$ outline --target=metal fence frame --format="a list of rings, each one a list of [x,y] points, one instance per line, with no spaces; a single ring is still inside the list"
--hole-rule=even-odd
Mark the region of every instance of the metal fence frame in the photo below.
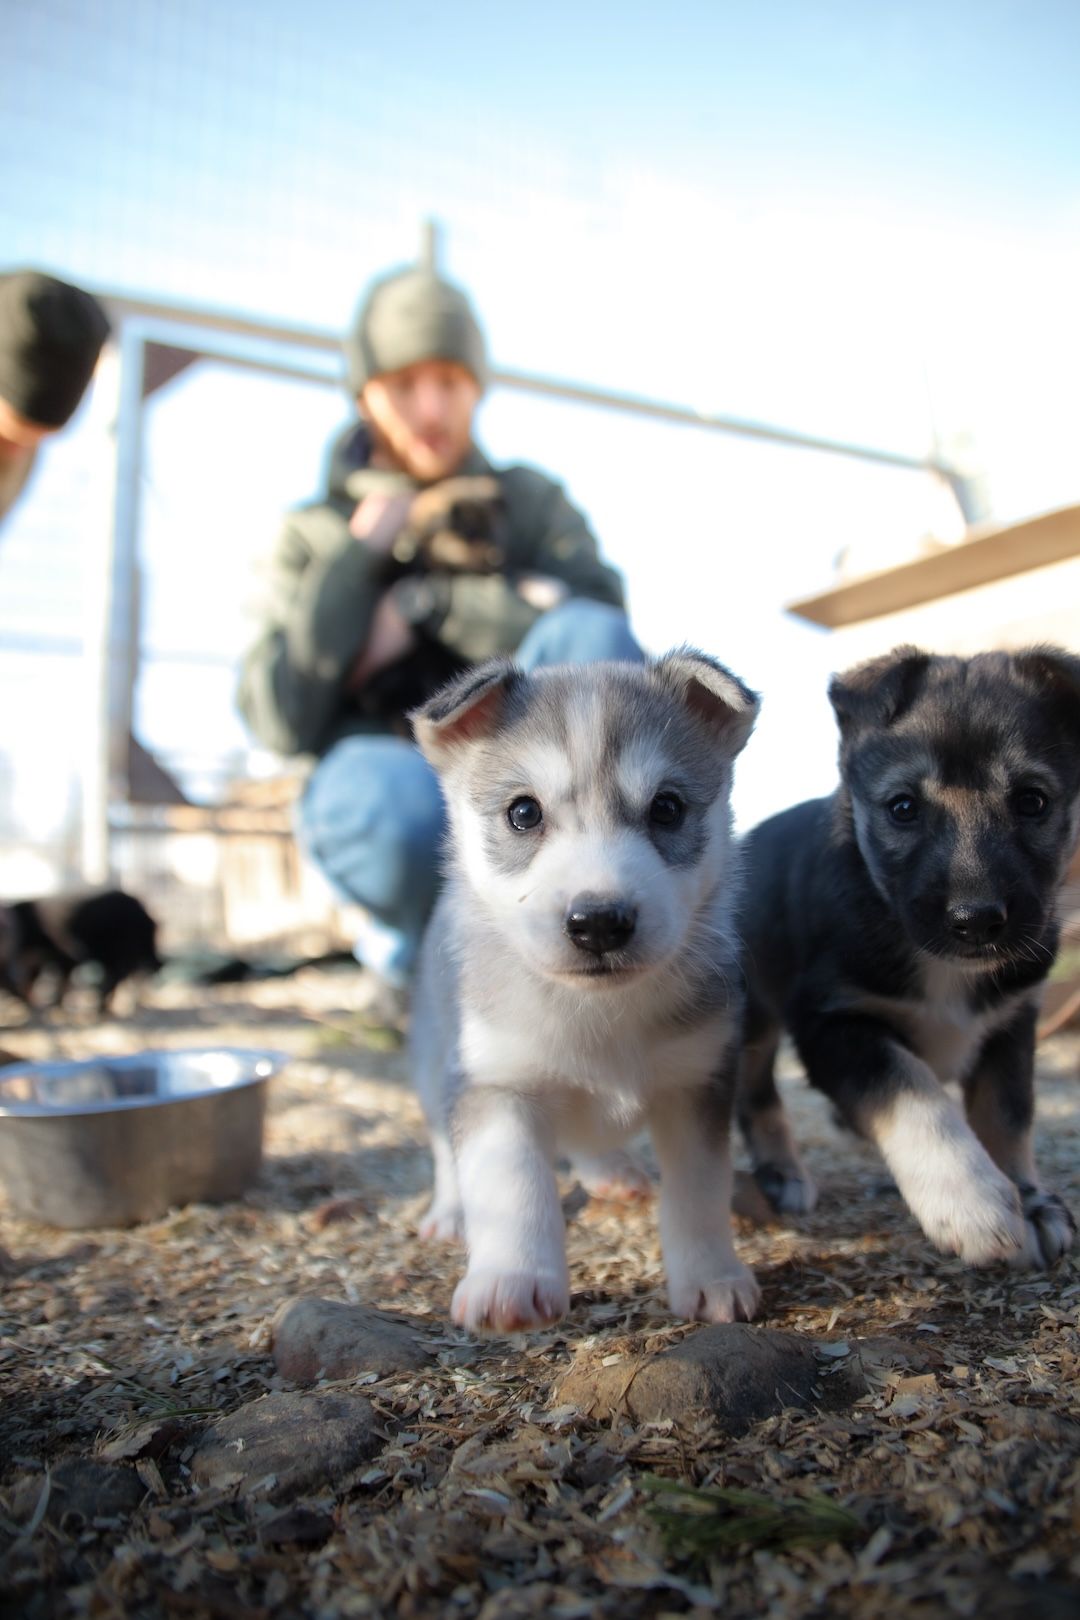
[[[112,875],[111,834],[122,806],[127,831],[138,823],[129,801],[128,767],[134,690],[139,668],[140,634],[138,590],[140,476],[146,403],[159,388],[199,360],[209,359],[266,374],[340,386],[341,335],[321,329],[269,322],[210,308],[139,299],[98,287],[97,294],[110,313],[119,355],[116,431],[115,490],[104,585],[93,611],[87,649],[98,693],[96,734],[89,739],[82,767],[82,864],[86,882],[103,882]],[[948,483],[968,524],[979,516],[974,485],[944,458],[932,453],[920,457],[722,414],[707,413],[673,403],[494,366],[490,374],[493,386],[673,424],[923,473]],[[424,258],[434,263],[434,238],[427,237]]]

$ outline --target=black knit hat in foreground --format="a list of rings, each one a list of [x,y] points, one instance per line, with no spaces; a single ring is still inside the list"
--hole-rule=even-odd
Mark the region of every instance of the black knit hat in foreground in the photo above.
[[[73,415],[89,383],[110,328],[102,307],[90,293],[33,269],[0,274],[0,398],[31,423],[50,428],[62,427]]]
[[[427,269],[416,268],[395,272],[374,283],[363,298],[354,326],[344,343],[349,391],[356,396],[370,379],[430,358],[458,362],[471,372],[483,389],[487,381],[487,360],[483,335],[465,293]]]

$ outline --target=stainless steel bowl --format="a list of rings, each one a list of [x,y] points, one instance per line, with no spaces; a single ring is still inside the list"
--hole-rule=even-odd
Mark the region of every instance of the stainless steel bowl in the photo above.
[[[219,1202],[238,1196],[255,1178],[260,1167],[267,1083],[286,1060],[282,1054],[264,1050],[204,1048],[146,1051],[123,1057],[102,1057],[76,1062],[17,1064],[0,1069],[0,1181],[13,1208],[25,1216],[63,1228],[122,1226],[157,1218],[174,1206],[192,1202]]]

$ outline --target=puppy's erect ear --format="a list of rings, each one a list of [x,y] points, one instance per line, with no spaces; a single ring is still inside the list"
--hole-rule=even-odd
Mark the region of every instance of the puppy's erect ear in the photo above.
[[[759,698],[724,666],[717,661],[691,648],[684,647],[667,654],[653,666],[655,672],[689,709],[701,717],[724,743],[733,757],[741,751],[752,732],[760,707]]]
[[[882,726],[891,724],[910,707],[920,688],[932,655],[910,645],[902,645],[883,655],[871,659],[832,679],[828,691],[841,731],[845,735],[866,725]]]
[[[466,672],[452,681],[408,716],[421,751],[433,766],[440,769],[462,747],[491,733],[498,724],[508,695],[524,677],[518,666],[506,659],[493,659]]]
[[[1075,735],[1080,735],[1080,658],[1058,647],[1049,645],[1038,645],[1020,650],[1013,655],[1013,666],[1022,679],[1031,684],[1041,695],[1056,701],[1064,722]]]

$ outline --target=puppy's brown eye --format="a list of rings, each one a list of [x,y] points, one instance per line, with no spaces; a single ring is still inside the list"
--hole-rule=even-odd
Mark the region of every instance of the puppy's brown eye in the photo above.
[[[683,818],[685,808],[681,800],[674,793],[664,793],[656,794],[649,808],[649,819],[652,824],[669,827],[678,825]]]
[[[527,831],[536,829],[542,822],[542,811],[538,802],[531,797],[523,796],[512,802],[507,813],[509,822],[516,830]]]
[[[894,822],[905,825],[913,822],[918,818],[919,810],[918,801],[911,795],[905,794],[897,796],[888,803],[887,807],[889,815]]]
[[[1044,816],[1049,806],[1049,801],[1046,795],[1036,789],[1030,788],[1021,790],[1014,796],[1013,804],[1017,814],[1027,819],[1038,819]]]

